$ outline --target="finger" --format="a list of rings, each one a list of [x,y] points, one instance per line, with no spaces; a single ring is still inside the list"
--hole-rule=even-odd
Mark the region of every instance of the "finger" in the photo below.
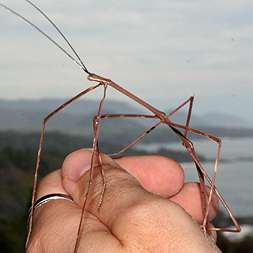
[[[147,190],[154,193],[158,193],[161,195],[166,196],[176,195],[171,200],[180,205],[197,221],[202,224],[204,214],[202,208],[199,186],[197,183],[188,183],[183,186],[183,190],[182,188],[184,177],[183,170],[179,164],[173,160],[167,158],[162,156],[151,156],[134,156],[124,157],[116,160],[119,164],[131,174],[135,176],[143,187]],[[217,213],[218,205],[217,199],[214,194],[211,204],[208,219],[210,221],[214,219]],[[179,194],[173,194],[174,192]]]
[[[208,227],[207,232],[208,232],[207,234],[208,240],[210,240],[212,242],[216,243],[217,239],[217,231],[215,231],[214,226],[212,223],[208,223]]]
[[[56,170],[43,178],[42,179],[39,184],[38,191],[37,189],[36,196],[36,200],[42,197],[43,196],[53,193],[58,193],[67,194],[67,193],[62,184],[61,173],[61,171],[60,170]]]
[[[190,183],[185,183],[183,187],[179,193],[168,199],[178,204],[182,207],[183,207],[186,212],[191,215],[193,219],[194,219],[201,224],[203,221],[204,216],[201,198],[201,193],[200,188],[198,183],[188,182]],[[218,209],[218,200],[217,196],[213,193],[212,201],[210,207],[208,216],[208,220],[210,221],[214,219],[217,213]],[[207,191],[208,193],[208,189],[207,187]]]
[[[73,251],[73,245],[69,244],[56,244],[57,240],[61,240],[66,241],[70,239],[74,240],[74,233],[77,229],[77,225],[72,224],[78,224],[78,220],[80,216],[80,210],[78,215],[70,215],[78,211],[75,204],[65,200],[53,200],[34,210],[32,233],[29,243],[28,247],[27,252],[31,253],[38,252],[52,252],[52,250],[59,250],[62,252],[71,252],[71,248]],[[36,199],[49,194],[58,193],[68,194],[62,186],[62,182],[60,170],[57,170],[44,177],[40,182],[37,190]],[[78,219],[74,223],[73,219]]]
[[[184,208],[197,222],[202,223],[204,214],[202,208],[199,186],[197,183],[188,183],[183,186],[184,176],[182,167],[175,161],[162,156],[134,156],[124,157],[116,160],[119,164],[131,174],[135,176],[143,187],[150,192],[157,193],[164,196],[169,196],[176,195],[170,199]],[[214,193],[212,200],[208,217],[209,221],[213,220],[217,214],[218,204],[218,199]],[[177,193],[179,194],[172,194]]]
[[[161,156],[149,155],[147,156],[134,156],[124,157],[119,159],[115,159],[118,164],[136,178],[143,187],[145,189],[150,192],[158,194],[165,197],[170,197],[177,193],[182,188],[184,181],[184,173],[182,168],[178,163],[171,159]]]
[[[102,214],[109,225],[112,222],[110,217],[115,217],[112,212],[105,212],[107,208],[116,212],[136,201],[142,199],[144,195],[149,197],[154,195],[151,195],[141,187],[137,180],[123,169],[113,160],[108,156],[101,154],[102,164],[105,171],[106,192],[102,207],[99,214],[98,214],[96,203],[92,210],[96,216]],[[88,184],[90,186],[90,172],[92,153],[90,150],[81,149],[70,154],[65,160],[62,167],[62,171],[63,185],[66,190],[81,207],[82,207],[85,201]],[[92,179],[93,177],[92,183],[93,189],[90,191],[91,193],[90,199],[96,199],[96,201],[92,201],[91,205],[95,202],[99,202],[100,195],[103,188],[102,179],[98,166],[93,172]]]
[[[136,204],[140,205],[141,203],[149,201],[157,200],[157,196],[146,191],[133,176],[128,173],[123,169],[113,160],[109,157],[102,154],[101,157],[103,164],[103,168],[105,171],[106,190],[104,196],[102,206],[98,212],[98,204],[100,201],[101,193],[103,188],[103,184],[101,176],[98,170],[98,168],[94,171],[93,176],[92,184],[89,183],[92,152],[89,150],[82,149],[68,155],[63,164],[62,169],[63,185],[66,190],[80,207],[83,207],[87,196],[88,185],[91,185],[92,189],[90,189],[89,201],[89,205],[84,208],[87,209],[96,216],[111,229],[115,229],[120,232],[119,230],[120,226],[116,228],[114,226],[116,220],[120,218],[125,211]],[[160,198],[159,199],[165,201],[166,205],[169,205],[166,199]]]
[[[64,253],[73,252],[76,243],[78,227],[81,215],[81,207],[72,202],[64,200],[51,200],[39,208],[34,210],[33,228],[27,251],[29,253],[36,253],[45,252],[49,253],[54,252],[60,252]],[[58,193],[68,194],[63,187],[60,169],[49,174],[40,181],[37,193],[36,199],[49,194]],[[105,235],[109,234],[108,229],[95,217],[91,215],[87,215],[86,220],[86,232],[94,237],[96,237],[100,240],[104,240]],[[112,236],[106,236],[108,243],[113,244],[116,239]],[[90,241],[87,235],[87,242]]]
[[[88,204],[84,209],[89,211],[108,227],[112,235],[116,237],[121,247],[124,246],[125,252],[142,252],[145,248],[145,251],[154,252],[158,251],[165,252],[212,252],[206,242],[205,238],[199,228],[179,205],[153,194],[149,193],[143,189],[135,178],[124,170],[114,161],[107,156],[101,154],[101,158],[104,170],[107,186],[100,211],[97,207],[101,195],[101,191],[103,184],[99,171],[94,171],[91,185],[89,179],[89,171],[92,152],[85,150],[80,150],[69,155],[64,161],[62,171],[64,188],[68,191],[78,204],[83,207],[87,196],[86,194],[89,184],[92,188],[88,197]],[[191,242],[191,251],[188,250],[189,245],[182,242],[186,241]],[[177,245],[173,244],[176,240]],[[154,239],[159,237],[159,240]]]

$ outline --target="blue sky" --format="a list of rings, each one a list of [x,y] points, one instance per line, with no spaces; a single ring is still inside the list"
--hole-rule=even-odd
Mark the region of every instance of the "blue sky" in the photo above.
[[[90,71],[107,76],[135,93],[162,107],[170,107],[192,95],[196,96],[196,111],[203,112],[213,111],[228,113],[246,118],[253,122],[253,115],[251,111],[253,90],[253,76],[252,72],[253,62],[252,52],[253,38],[253,0],[214,0],[210,1],[200,0],[118,1],[114,0],[102,1],[89,1],[45,0],[35,2],[57,23],[71,41]],[[39,34],[21,21],[4,10],[0,8],[0,31],[1,35],[0,62],[1,98],[11,98],[69,97],[89,86],[86,76],[65,56]],[[22,0],[0,0],[6,4],[28,17],[57,40],[61,40],[47,22],[35,11]]]

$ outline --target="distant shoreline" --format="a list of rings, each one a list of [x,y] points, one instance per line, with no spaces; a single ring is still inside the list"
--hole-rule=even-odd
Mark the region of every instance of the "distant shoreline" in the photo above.
[[[50,150],[63,150],[64,148],[64,153],[69,152],[72,150],[80,148],[88,148],[92,146],[92,136],[87,137],[76,134],[68,134],[56,131],[48,131],[46,137],[46,143]],[[37,150],[40,132],[32,132],[20,131],[8,130],[6,131],[0,131],[0,150],[6,147],[10,147],[16,150],[24,150],[29,149],[35,151]],[[178,161],[178,162],[185,163],[192,162],[192,159],[182,146],[182,150],[168,148],[163,146],[159,147],[159,144],[163,144],[163,142],[158,142],[154,143],[150,142],[143,142],[141,148],[141,146],[137,149],[134,147],[130,149],[123,155],[147,155],[151,154],[156,155],[163,155]],[[101,148],[102,152],[107,153],[113,153],[120,150],[120,141],[124,138],[122,137],[112,139],[112,141],[107,139],[102,143]],[[253,157],[249,156],[241,156],[235,159],[227,159],[221,158],[221,163],[231,163],[235,161],[245,162],[249,162],[253,161]],[[201,162],[206,163],[214,161],[208,158],[203,154],[199,153],[198,155]],[[145,148],[153,144],[157,144],[158,148],[154,150],[149,150]]]

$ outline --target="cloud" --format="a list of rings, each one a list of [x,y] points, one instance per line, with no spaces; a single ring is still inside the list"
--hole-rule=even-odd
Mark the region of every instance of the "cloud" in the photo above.
[[[125,84],[128,89],[151,99],[154,95],[154,87],[157,88],[155,95],[163,98],[177,96],[187,96],[194,93],[200,96],[210,96],[230,94],[233,86],[233,92],[240,93],[243,88],[248,93],[253,92],[252,73],[253,60],[251,56],[253,39],[252,16],[253,4],[251,0],[219,0],[210,1],[196,0],[126,1],[120,2],[115,0],[99,1],[78,0],[74,3],[62,0],[46,1],[36,1],[61,28],[84,59],[90,69],[108,76]],[[55,95],[63,97],[67,96],[84,87],[84,75],[63,55],[52,45],[29,27],[0,8],[0,22],[1,44],[5,46],[0,48],[1,85],[6,91],[0,96],[13,98],[22,96],[43,97]],[[65,45],[49,24],[35,11],[23,1],[7,0],[8,4],[28,17],[58,41]],[[14,87],[22,87],[22,92],[11,92]]]

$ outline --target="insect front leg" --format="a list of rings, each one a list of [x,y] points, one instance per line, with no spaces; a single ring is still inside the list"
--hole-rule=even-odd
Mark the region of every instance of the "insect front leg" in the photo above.
[[[103,167],[102,160],[99,147],[98,138],[99,140],[100,127],[100,123],[102,112],[104,106],[104,102],[106,97],[107,88],[107,84],[104,84],[104,89],[103,96],[99,104],[99,107],[97,115],[93,118],[93,135],[94,133],[93,142],[93,152],[97,152],[98,156],[98,165],[102,180],[103,184],[103,186],[100,199],[98,206],[99,210],[102,204],[105,191],[106,188],[105,175]]]
[[[36,196],[38,180],[39,171],[43,146],[45,137],[45,132],[47,124],[51,118],[53,118],[55,115],[64,110],[65,106],[66,107],[79,98],[92,91],[99,87],[102,84],[97,84],[86,89],[67,101],[51,112],[44,118],[40,135],[39,145],[38,149],[36,162],[34,174],[33,188],[32,193],[32,198],[31,202],[32,202],[30,217],[28,229],[28,233],[26,243],[26,249],[28,246],[29,240],[31,235],[33,223],[34,205]]]
[[[79,246],[82,232],[83,232],[84,220],[84,216],[86,209],[93,179],[94,171],[95,168],[98,168],[102,178],[103,187],[102,190],[98,206],[98,210],[101,207],[106,187],[105,174],[103,169],[103,165],[99,147],[98,142],[99,135],[100,131],[100,119],[104,104],[105,98],[106,98],[107,84],[100,83],[103,85],[104,90],[103,95],[100,101],[98,110],[97,115],[93,117],[93,142],[92,149],[91,164],[89,172],[89,178],[87,190],[85,194],[84,205],[83,203],[82,209],[81,216],[78,228],[77,236],[74,251],[74,253],[77,253],[78,251]]]

